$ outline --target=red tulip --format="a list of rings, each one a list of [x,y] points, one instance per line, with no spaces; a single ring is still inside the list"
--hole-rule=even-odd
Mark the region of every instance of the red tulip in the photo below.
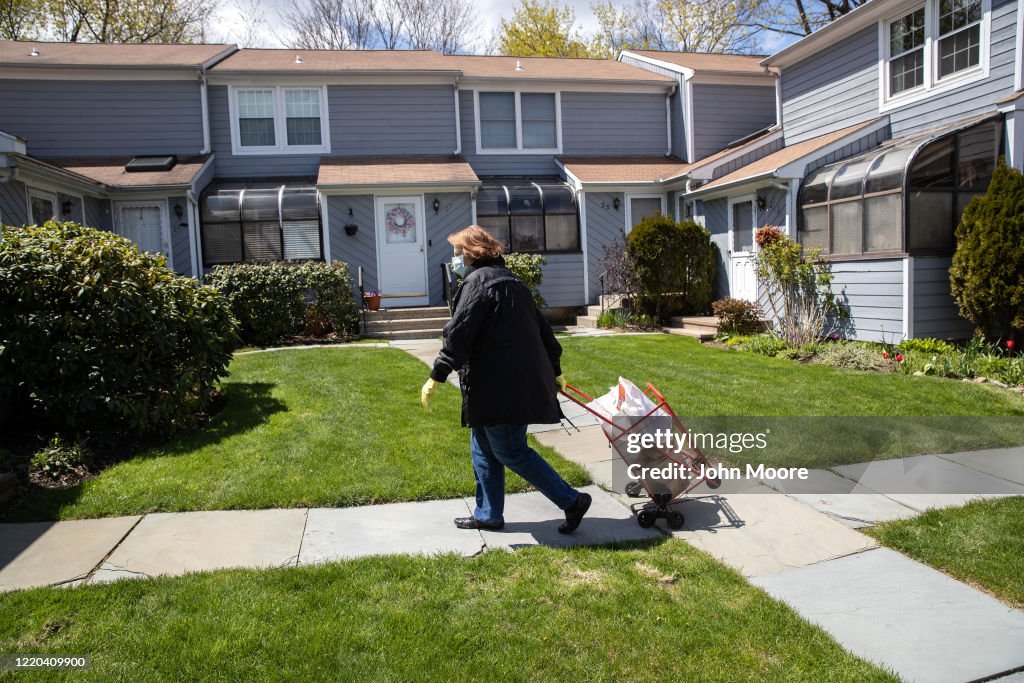
[[[1015,342],[1012,340],[1008,340],[1006,343],[1007,348],[1012,350],[1015,346]]]
[[[884,352],[883,351],[882,356],[884,359],[888,359],[889,358],[889,354],[888,352]]]
[[[898,354],[896,357],[896,361],[898,362],[902,362],[903,361],[903,357],[902,354]]]
[[[839,340],[840,339],[840,335],[837,333],[836,332],[833,336],[834,341],[835,340]]]

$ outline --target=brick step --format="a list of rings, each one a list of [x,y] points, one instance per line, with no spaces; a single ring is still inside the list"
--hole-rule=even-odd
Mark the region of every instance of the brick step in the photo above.
[[[587,315],[585,316],[576,316],[576,324],[578,327],[591,328],[597,328],[597,316]]]
[[[717,318],[712,316],[674,316],[670,318],[670,326],[674,328],[682,328],[706,332],[710,332],[713,336],[718,330],[719,322]]]
[[[431,339],[440,339],[442,335],[440,329],[414,329],[410,330],[397,330],[366,332],[362,338],[387,340],[389,341],[408,340]]]
[[[410,318],[388,319],[367,319],[365,331],[371,332],[436,329],[439,332],[448,321],[450,317],[439,317],[435,318]]]
[[[365,316],[367,321],[406,319],[415,319],[449,317],[450,313],[449,309],[445,306],[437,307],[392,308],[383,308],[377,311],[366,311]]]

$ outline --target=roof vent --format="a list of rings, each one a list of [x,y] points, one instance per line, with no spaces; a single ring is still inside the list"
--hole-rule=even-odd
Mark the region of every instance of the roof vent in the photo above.
[[[517,60],[515,70],[518,72],[524,71],[524,68],[520,60]]]
[[[30,53],[30,56],[35,57],[41,56],[37,48],[33,47]]]
[[[138,172],[157,172],[168,171],[176,165],[178,159],[174,154],[167,156],[136,157],[130,160],[125,166],[125,171],[129,173]]]
[[[295,64],[302,64],[303,60],[300,54],[296,54],[295,59]]]

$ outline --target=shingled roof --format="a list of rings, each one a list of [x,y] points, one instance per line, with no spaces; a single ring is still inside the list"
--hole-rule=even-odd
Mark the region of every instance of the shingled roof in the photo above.
[[[128,68],[197,68],[211,63],[222,56],[237,49],[234,45],[218,44],[205,45],[193,44],[122,44],[100,43],[70,43],[27,41],[0,41],[0,65],[5,66]]]

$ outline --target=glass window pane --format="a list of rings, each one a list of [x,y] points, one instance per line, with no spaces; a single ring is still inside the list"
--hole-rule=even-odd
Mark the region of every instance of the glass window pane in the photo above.
[[[537,187],[530,185],[525,186],[520,186],[508,187],[510,199],[509,209],[512,214],[540,214],[543,210],[540,193]]]
[[[545,219],[546,239],[546,250],[551,251],[579,250],[579,245],[576,214],[563,214],[561,215],[547,215]]]
[[[31,198],[31,211],[33,224],[37,225],[41,225],[53,218],[55,214],[54,202],[49,198],[32,195]]]
[[[557,147],[556,130],[555,95],[547,93],[521,93],[520,100],[522,120],[523,148],[543,148],[549,149]]]
[[[322,144],[321,123],[320,118],[288,118],[286,122],[287,140],[287,145],[314,145],[318,146]]]
[[[575,215],[577,210],[573,193],[571,189],[562,185],[542,185],[544,197],[544,209],[546,214],[563,213],[568,213]]]
[[[981,0],[941,0],[939,8],[939,27],[940,35],[944,35],[950,32],[967,26],[981,19]]]
[[[250,189],[245,191],[242,200],[242,221],[277,221],[279,217],[278,194],[278,188],[270,189]]]
[[[954,137],[948,137],[930,144],[923,148],[917,155],[912,164],[908,178],[908,186],[918,188],[945,187],[953,188],[954,184],[953,162],[954,144]]]
[[[653,216],[661,211],[661,198],[631,198],[630,203],[631,219],[632,227],[636,225],[646,218]]]
[[[544,249],[544,217],[539,216],[512,216],[512,252],[540,251]]]
[[[207,223],[203,222],[202,229],[203,259],[206,264],[236,263],[242,261],[241,228],[240,223]]]
[[[802,190],[802,203],[807,204],[813,204],[827,201],[830,181],[836,169],[833,167],[826,167],[817,170],[805,180]]]
[[[864,200],[865,204],[865,252],[886,252],[897,251],[901,250],[902,215],[903,193],[895,193],[888,195],[868,198]]]
[[[275,139],[274,120],[271,118],[267,119],[239,119],[239,139],[241,146],[249,147],[272,146],[276,144]]]
[[[481,132],[481,146],[488,149],[497,148],[516,148],[515,94],[509,93],[479,93]]]
[[[294,90],[290,89],[285,91],[285,95],[286,117],[293,118],[320,118],[320,91],[316,89],[300,90]]]
[[[962,216],[963,212],[972,199],[978,196],[981,196],[985,193],[979,192],[958,192],[958,198],[956,218],[958,224]]]
[[[978,65],[980,58],[980,24],[939,39],[939,79]]]
[[[749,201],[744,201],[732,205],[733,250],[744,252],[752,250],[753,244],[753,232],[754,228],[753,223],[753,202]]]
[[[482,215],[492,216],[493,215],[507,215],[508,211],[507,197],[504,187],[483,187],[478,191],[477,202],[477,209],[478,217]]]
[[[321,259],[320,242],[320,225],[318,220],[309,220],[307,221],[291,221],[283,223],[284,259]]]
[[[870,159],[864,159],[842,165],[832,180],[831,199],[842,199],[861,195],[863,178],[868,169]]]
[[[826,238],[827,234],[828,206],[818,206],[816,207],[804,207],[802,211],[802,223],[800,231],[800,240],[805,250],[816,249],[827,251]]]
[[[245,260],[280,260],[282,257],[280,224],[276,221],[271,222],[264,222],[242,223],[245,247]]]
[[[974,127],[962,132],[957,136],[958,181],[960,190],[986,191],[997,161],[999,133],[998,124],[993,122]]]
[[[241,190],[222,190],[206,195],[203,202],[203,222],[212,221],[238,221],[240,214],[239,195]]]
[[[883,191],[902,188],[904,169],[912,151],[911,147],[882,153],[873,163],[865,185],[865,193],[870,194]]]
[[[477,216],[477,223],[503,244],[506,251],[511,251],[511,246],[509,240],[509,220],[506,215],[496,216]]]
[[[923,7],[890,23],[889,27],[890,43],[890,56],[895,56],[924,45],[925,13]]]
[[[831,205],[831,240],[829,252],[833,255],[850,255],[862,253],[863,247],[861,201],[849,201]]]
[[[273,90],[241,90],[236,92],[237,98],[237,109],[239,132],[239,141],[242,146],[272,146],[276,145],[274,126],[274,100]]]
[[[481,121],[481,147],[484,149],[516,149],[516,143],[515,122],[490,121],[488,122]]]
[[[933,192],[915,191],[909,193],[907,250],[948,248],[953,246],[953,192]]]
[[[924,51],[922,48],[905,54],[889,61],[890,77],[890,94],[894,95],[919,86],[923,83]]]
[[[556,130],[555,122],[532,122],[524,120],[522,125],[523,143],[523,148],[534,149],[554,149],[557,147]]]

